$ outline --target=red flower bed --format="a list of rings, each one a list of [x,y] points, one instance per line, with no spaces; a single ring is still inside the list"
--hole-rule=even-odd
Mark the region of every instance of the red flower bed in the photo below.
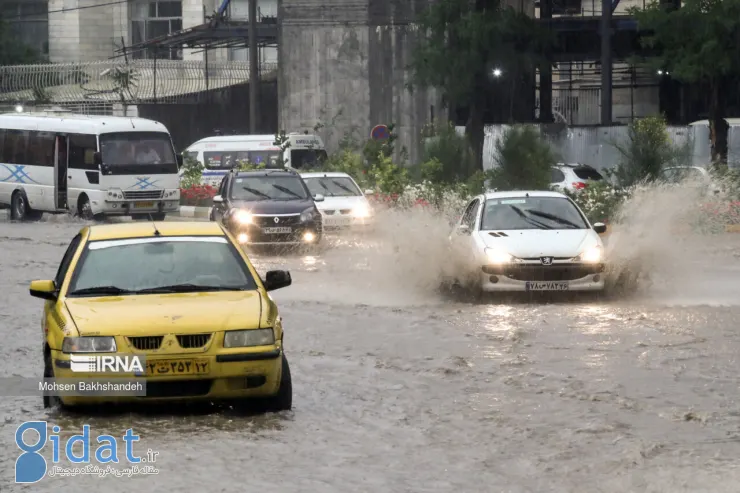
[[[198,185],[185,188],[180,188],[180,205],[208,207],[212,205],[212,199],[217,193],[218,189],[210,185]]]
[[[702,204],[701,209],[702,213],[707,216],[712,220],[718,220],[723,222],[726,224],[740,224],[740,201],[734,201],[730,202],[718,202]]]

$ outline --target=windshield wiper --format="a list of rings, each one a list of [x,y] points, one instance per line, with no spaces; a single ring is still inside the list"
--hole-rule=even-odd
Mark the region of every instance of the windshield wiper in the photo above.
[[[343,190],[347,192],[352,196],[357,196],[356,192],[338,182],[334,180],[332,180],[332,183]]]
[[[245,186],[241,188],[248,192],[268,200],[273,198],[272,197],[258,190]]]
[[[141,289],[134,292],[137,294],[147,294],[170,293],[206,292],[207,291],[242,291],[247,289],[243,286],[222,286],[200,285],[189,283],[180,284],[168,285],[151,288]]]
[[[272,184],[272,186],[282,192],[289,194],[293,196],[297,199],[303,199],[305,198],[301,196],[295,192],[287,188],[280,185],[274,184]]]
[[[334,196],[335,195],[331,193],[329,188],[327,186],[322,180],[318,180],[319,184],[321,185],[324,190],[326,190],[326,195],[330,196]]]
[[[96,286],[94,287],[84,288],[73,291],[69,293],[70,296],[74,296],[93,295],[109,295],[132,294],[136,292],[134,291],[125,289],[115,286]]]
[[[536,226],[540,229],[553,229],[552,227],[534,219],[530,217],[524,212],[520,208],[513,205],[509,205],[514,211],[526,221]]]
[[[537,210],[528,210],[529,213],[536,216],[541,217],[557,222],[561,224],[568,225],[575,229],[583,229],[582,227],[568,220],[555,215],[544,212]]]

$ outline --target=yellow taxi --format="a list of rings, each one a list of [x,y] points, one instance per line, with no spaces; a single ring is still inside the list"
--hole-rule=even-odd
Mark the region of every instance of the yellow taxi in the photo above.
[[[270,411],[290,410],[292,406],[292,384],[289,366],[283,351],[283,329],[277,306],[267,292],[291,285],[291,274],[286,271],[268,271],[263,281],[233,236],[215,222],[135,222],[84,227],[72,240],[65,253],[54,279],[32,281],[30,295],[45,300],[43,320],[44,344],[44,375],[46,383],[81,382],[108,378],[110,382],[145,382],[145,395],[123,395],[106,392],[45,392],[44,407],[64,407],[112,402],[188,400],[235,400],[237,404],[259,401]],[[101,360],[138,360],[139,365],[99,365]]]

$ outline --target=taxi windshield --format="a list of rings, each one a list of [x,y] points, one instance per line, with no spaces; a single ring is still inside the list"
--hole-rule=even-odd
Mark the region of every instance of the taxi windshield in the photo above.
[[[75,270],[68,292],[68,296],[120,295],[131,294],[236,290],[255,290],[257,286],[246,264],[225,237],[196,236],[194,237],[138,238],[89,242]]]

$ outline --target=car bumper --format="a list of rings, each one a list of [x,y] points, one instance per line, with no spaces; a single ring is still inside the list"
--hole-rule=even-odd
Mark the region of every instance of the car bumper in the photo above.
[[[291,227],[291,231],[286,233],[265,233],[260,227],[252,225],[232,225],[230,229],[240,243],[246,245],[307,245],[320,243],[322,237],[323,229],[320,224],[310,223]]]
[[[106,201],[101,204],[101,207],[94,211],[97,215],[98,213],[113,216],[117,215],[126,216],[137,214],[160,213],[173,213],[179,210],[179,199],[175,200],[125,201],[110,202]]]
[[[277,347],[269,350],[233,352],[214,355],[190,354],[175,354],[147,357],[146,364],[163,360],[207,360],[209,368],[208,373],[196,375],[147,376],[143,377],[121,374],[74,372],[70,369],[69,355],[54,351],[53,357],[54,373],[56,379],[73,379],[78,382],[87,379],[105,379],[113,382],[117,379],[136,380],[142,379],[146,382],[146,396],[115,395],[111,394],[90,396],[60,396],[62,403],[68,406],[76,406],[107,403],[139,403],[167,401],[215,401],[266,397],[274,395],[278,392],[281,378],[282,349]]]
[[[375,221],[373,217],[361,218],[357,218],[350,216],[328,215],[324,215],[322,220],[323,222],[323,229],[326,231],[355,231],[359,232],[364,231],[369,231],[374,229]]]
[[[481,269],[480,285],[482,290],[488,292],[566,291],[598,291],[603,290],[605,285],[604,264],[587,265],[581,264],[557,264],[549,266],[530,265],[484,266]]]

